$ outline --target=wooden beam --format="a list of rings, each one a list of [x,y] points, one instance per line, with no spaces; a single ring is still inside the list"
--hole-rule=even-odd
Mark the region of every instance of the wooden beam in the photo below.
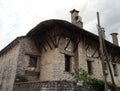
[[[41,48],[42,46],[44,50],[47,51],[47,50],[43,44],[45,43],[42,41],[44,39],[39,40],[41,39],[37,39],[37,41],[39,44],[40,46],[41,44]],[[39,36],[38,38],[40,38]]]
[[[96,53],[98,49],[98,47],[97,47],[91,57],[95,57],[94,56]]]
[[[47,33],[47,37],[50,39],[53,44],[54,47],[56,48],[57,47],[54,40],[53,39],[49,33]]]
[[[35,37],[33,40],[35,44],[39,51],[40,49],[41,44],[40,46],[38,42],[39,41],[36,41]]]
[[[90,45],[88,44],[86,48],[85,47],[86,51],[88,49]]]
[[[43,49],[46,51],[48,50],[45,48],[43,44],[42,45]]]
[[[41,51],[42,47],[43,48],[45,52],[46,51],[48,50],[46,49],[44,44],[45,42],[43,38],[43,37],[38,36],[34,36],[33,38],[32,36],[32,39],[35,43],[36,47]]]
[[[80,43],[80,39],[79,39],[74,48],[73,52],[75,52],[77,48],[79,43]]]
[[[49,43],[47,39],[45,40],[48,45],[50,48],[51,50],[52,48],[52,47],[50,43]]]
[[[120,57],[115,58],[115,62],[116,62],[120,59],[119,58]]]
[[[108,60],[109,61],[113,59],[113,57],[111,55]]]
[[[61,41],[62,36],[61,35],[57,38],[59,39],[56,41],[56,47],[60,46],[59,45],[60,39]]]
[[[41,57],[41,55],[34,53],[30,53],[26,52],[25,55],[28,55],[37,57]]]
[[[120,60],[119,61],[118,59],[118,63],[120,63]],[[119,57],[118,55],[119,59],[120,59],[120,55]]]

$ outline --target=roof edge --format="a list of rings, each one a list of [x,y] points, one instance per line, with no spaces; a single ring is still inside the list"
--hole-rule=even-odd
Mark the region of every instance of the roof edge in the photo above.
[[[58,19],[49,19],[51,20],[46,20],[42,22],[37,25],[26,34],[26,36],[29,36],[27,37],[32,36],[39,31],[41,32],[44,30],[42,29],[47,29],[47,27],[50,27],[56,25],[54,24],[59,25],[60,25],[64,26],[69,29],[79,31],[81,30],[81,32],[84,32],[82,33],[88,36],[90,36],[95,40],[99,41],[99,36],[95,34],[90,32],[91,31],[88,31],[85,29],[79,27],[67,21]],[[120,51],[120,47],[115,45],[109,41],[107,40],[104,41],[110,46],[114,46],[115,48],[119,48]]]
[[[14,40],[5,47],[0,51],[0,56],[1,56],[12,48],[17,44],[18,44],[20,39],[27,37],[25,36],[21,36],[14,39]]]

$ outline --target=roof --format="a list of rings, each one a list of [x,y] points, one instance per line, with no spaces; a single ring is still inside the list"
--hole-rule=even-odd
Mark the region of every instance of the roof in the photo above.
[[[26,36],[20,36],[22,37],[18,37],[15,39],[4,48],[0,51],[0,57],[2,55],[12,48],[18,43],[20,42],[18,41]]]
[[[51,20],[47,20],[40,23],[26,34],[26,36],[18,37],[14,40],[8,45],[3,49],[0,51],[0,56],[3,54],[16,44],[18,43],[21,38],[26,37],[30,37],[38,35],[41,33],[45,32],[43,31],[48,31],[52,28],[57,25],[58,26],[65,28],[71,31],[79,32],[81,35],[85,35],[85,36],[98,42],[99,41],[99,37],[96,35],[88,31],[86,31],[86,30],[76,26],[73,24],[69,22],[64,20],[59,20],[53,19]],[[113,44],[106,40],[105,39],[105,43],[112,48],[114,47],[117,51],[119,51],[120,54],[120,47]]]
[[[76,25],[73,24],[67,21],[63,20],[50,19],[52,20],[47,20],[40,23],[30,31],[28,32],[26,36],[32,36],[42,33],[42,32],[47,31],[51,28],[57,25],[58,26],[63,27],[70,30],[71,31],[75,30],[73,31],[77,32],[76,31],[80,33],[81,35],[85,35],[87,37],[96,41],[99,41],[99,37],[96,35],[86,30],[76,26]],[[120,51],[120,47],[115,45],[112,43],[106,40],[105,39],[105,43],[109,46],[112,47],[117,48],[118,51]]]
[[[45,31],[46,31],[54,27],[55,26],[59,26],[67,29],[71,31],[75,30],[74,31],[74,32],[78,32],[84,35],[86,35],[86,36],[96,40],[98,40],[98,36],[94,34],[87,31],[86,30],[76,26],[76,25],[73,24],[67,21],[63,20],[51,19],[52,20],[47,20],[40,23],[30,31],[28,32],[26,36],[30,36],[28,37],[32,36],[37,35],[44,32]]]

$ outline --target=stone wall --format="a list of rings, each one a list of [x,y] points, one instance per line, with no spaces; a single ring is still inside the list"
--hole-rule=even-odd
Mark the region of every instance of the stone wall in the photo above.
[[[71,74],[72,71],[73,73],[74,68],[77,67],[85,69],[87,72],[87,59],[92,60],[93,60],[93,72],[92,76],[99,79],[102,79],[102,69],[101,62],[99,58],[95,58],[87,57],[86,54],[86,46],[84,42],[82,41],[79,43],[77,51],[75,53],[64,50],[65,45],[65,41],[63,37],[60,42],[59,48],[56,48],[50,49],[49,46],[45,45],[46,49],[48,49],[47,51],[43,51],[42,54],[39,51],[36,47],[36,46],[32,40],[28,38],[22,38],[22,39],[18,41],[20,41],[19,45],[14,46],[9,52],[0,57],[1,62],[0,65],[1,69],[0,76],[1,74],[0,79],[6,79],[8,80],[0,80],[2,85],[1,85],[2,87],[5,82],[5,87],[6,83],[9,84],[5,81],[9,80],[7,78],[9,78],[7,74],[12,70],[14,74],[12,75],[14,77],[10,79],[11,82],[9,83],[13,83],[15,73],[16,69],[15,65],[16,66],[17,65],[17,74],[25,75],[25,71],[27,70],[29,58],[29,55],[37,55],[39,58],[39,62],[35,71],[40,73],[40,75],[37,79],[34,75],[32,76],[25,76],[27,77],[29,81],[39,80],[44,81],[62,80],[74,80]],[[65,72],[65,56],[66,54],[71,56],[71,72]],[[114,76],[115,81],[118,86],[119,86],[120,80],[120,74],[119,70],[120,68],[120,64],[116,64],[118,65],[118,76]],[[92,54],[94,50],[95,52],[96,47],[95,45],[91,45],[92,49]],[[5,68],[11,68],[13,67],[8,67],[12,65],[13,64],[14,65],[14,69],[12,69],[5,71],[6,70]],[[108,81],[111,81],[110,74],[108,74]],[[12,85],[8,86],[6,87],[11,87],[12,89]],[[94,43],[90,42],[92,43],[90,44],[96,44]],[[98,55],[98,52],[95,54]],[[4,74],[5,76],[2,75]],[[3,66],[4,63],[4,67]],[[11,65],[9,65],[10,63]],[[14,61],[11,61],[12,60]]]
[[[34,74],[32,76],[28,75],[30,76],[26,75],[25,76],[25,71],[28,70],[29,59],[31,55],[32,56],[36,55],[38,57],[38,61],[37,68],[35,70],[36,72],[40,72],[39,63],[40,59],[39,56],[40,54],[34,43],[31,39],[26,37],[27,38],[22,38],[20,41],[20,47],[18,59],[17,68],[17,73],[16,74],[22,75],[26,77],[27,79],[31,81],[34,80],[38,80],[38,78],[36,78]]]
[[[16,83],[14,86],[14,90],[12,91],[89,91],[89,86],[87,85],[82,86],[84,85],[77,85],[76,82],[70,81],[43,81],[41,82],[32,82],[20,83]]]
[[[60,49],[56,48],[52,50],[46,52],[41,55],[41,59],[40,72],[40,80],[42,81],[46,81],[61,80],[72,80],[73,79],[70,73],[69,72],[65,72],[65,57],[64,56],[65,54],[60,52]]]
[[[47,44],[44,45],[47,50],[48,51],[42,51],[40,63],[40,81],[47,81],[62,80],[74,80],[71,74],[71,73],[72,72],[74,67],[75,67],[74,64],[74,57],[73,59],[74,53],[71,51],[64,50],[64,49],[66,45],[66,38],[62,37],[59,42],[58,48],[54,48],[52,45],[53,48],[51,50]],[[65,55],[67,55],[71,56],[71,66],[70,66],[71,68],[71,72],[69,72],[65,72]],[[52,44],[50,40],[49,42],[51,44]]]
[[[77,67],[85,69],[87,71],[88,71],[87,66],[87,60],[90,60],[94,62],[92,62],[93,72],[92,77],[98,78],[99,79],[103,79],[103,77],[101,61],[98,56],[98,49],[95,55],[97,57],[90,57],[86,56],[86,47],[89,45],[85,43],[84,42],[83,40],[79,43],[78,48],[76,52],[72,54],[71,52],[67,51],[64,50],[65,44],[65,38],[61,38],[60,43],[58,47],[59,48],[56,48],[50,49],[48,45],[46,44],[44,45],[47,50],[48,51],[42,51],[42,54],[40,54],[34,43],[34,42],[29,39],[24,39],[24,42],[22,39],[22,42],[24,46],[21,48],[23,49],[28,53],[40,55],[41,56],[39,60],[40,64],[38,69],[40,73],[40,77],[39,79],[43,81],[50,80],[50,81],[55,80],[74,80],[69,72],[65,72],[65,59],[64,55],[66,54],[71,55],[72,59],[71,64],[71,72],[73,72],[74,68]],[[93,54],[97,47],[97,43],[93,41],[88,40],[87,42],[90,42],[91,52]],[[114,76],[115,81],[118,86],[120,82],[120,77],[119,73],[120,65],[118,64],[117,63],[118,67],[118,76]],[[111,79],[109,71],[108,70],[108,75],[107,77],[108,81],[111,81]],[[25,55],[25,60],[26,63],[28,59],[26,58],[29,56]],[[28,66],[26,65],[24,69]],[[24,54],[23,52],[22,55]],[[20,57],[23,58],[24,58],[24,57]],[[111,67],[112,69],[112,64]],[[23,70],[22,72],[24,72]],[[112,70],[113,72],[113,69]]]
[[[86,83],[71,81],[36,81],[32,82],[24,82],[16,83],[15,82],[13,91],[104,91],[104,86],[98,85],[90,85]],[[120,91],[120,90],[119,88],[109,87],[109,91]]]
[[[88,60],[92,61],[92,65],[93,73],[91,76],[94,78],[100,79],[103,80],[102,65],[100,58],[99,56],[98,58],[99,53],[98,52],[99,48],[97,51],[95,55],[95,57],[89,57],[85,54],[88,54],[86,52],[86,48],[88,45],[91,49],[91,54],[93,54],[97,47],[98,47],[96,42],[88,40],[87,42],[90,42],[90,44],[88,44],[83,41],[80,42],[78,48],[78,60],[79,68],[83,68],[84,70],[88,71],[87,64],[87,60]],[[110,60],[110,64],[114,79],[116,85],[119,86],[120,86],[120,70],[119,72],[120,68],[120,64],[119,63],[115,63],[117,64],[117,68],[118,74],[119,75],[115,76],[114,75],[112,63]],[[111,82],[111,77],[108,66],[107,67],[108,71],[107,80],[109,82]]]
[[[15,78],[16,71],[17,67],[17,63],[19,52],[19,48],[20,48],[19,44],[14,45],[9,51],[8,51],[3,55],[1,55],[0,60],[0,91],[12,91],[13,90],[13,86]]]
[[[73,54],[69,52],[65,52],[64,49],[65,45],[64,41],[65,42],[64,38],[61,39],[59,47],[61,48],[56,48],[50,49],[48,45],[46,44],[44,45],[47,50],[48,51],[44,51],[42,48],[42,53],[39,52],[39,49],[36,48],[36,46],[32,40],[28,38],[22,38],[20,41],[20,48],[19,52],[17,68],[17,73],[15,74],[19,74],[25,76],[30,81],[34,81],[38,80],[45,81],[62,80],[73,80],[73,78],[69,72],[65,72],[65,54],[69,54],[69,55],[73,56]],[[34,74],[30,76],[27,76],[25,73],[26,70],[28,70],[27,67],[28,69],[29,56],[31,55],[35,55],[39,57],[37,67],[35,71],[40,73],[39,79],[38,77],[37,79],[34,75]],[[72,66],[73,58],[71,61],[71,70],[73,69]]]

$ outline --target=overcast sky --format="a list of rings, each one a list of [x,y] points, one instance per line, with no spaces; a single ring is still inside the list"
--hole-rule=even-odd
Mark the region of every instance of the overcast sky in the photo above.
[[[79,14],[82,17],[84,25],[84,29],[85,29],[93,33],[97,34],[97,26],[96,28],[97,22],[96,17],[96,13],[98,10],[100,14],[101,24],[105,29],[106,33],[106,38],[110,40],[111,42],[111,38],[109,34],[113,32],[117,32],[120,33],[120,0],[0,0],[0,50],[17,37],[20,36],[24,35],[39,23],[45,20],[52,19],[59,19],[66,20],[70,22],[71,18],[69,11],[75,8],[76,9],[80,11]],[[118,35],[120,41],[120,34],[119,36]]]

